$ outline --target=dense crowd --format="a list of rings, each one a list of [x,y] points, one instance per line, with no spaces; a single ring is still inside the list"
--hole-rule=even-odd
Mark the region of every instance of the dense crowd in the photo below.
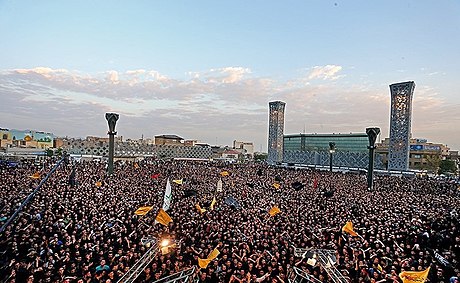
[[[107,176],[105,162],[83,161],[61,165],[14,221],[0,235],[0,280],[7,282],[117,282],[153,244],[146,240],[168,238],[176,243],[176,248],[168,254],[159,253],[138,278],[137,282],[149,282],[195,266],[195,276],[199,282],[287,282],[294,267],[324,282],[332,282],[324,265],[310,263],[307,256],[296,255],[295,249],[326,249],[335,251],[332,263],[350,282],[402,282],[397,275],[403,271],[421,271],[430,268],[427,282],[458,282],[460,255],[459,217],[457,213],[460,202],[460,191],[454,183],[423,178],[376,177],[374,190],[367,190],[365,175],[272,167],[261,164],[223,164],[207,162],[173,161],[143,161],[135,164],[122,162],[116,163],[114,175]],[[3,166],[0,170],[0,225],[4,225],[6,221],[54,164],[53,159],[40,166],[25,163],[13,168]],[[172,183],[172,206],[167,212],[173,221],[167,227],[153,221],[162,205],[167,178],[171,180],[183,180],[182,184]],[[198,258],[204,259],[216,247],[220,253],[205,269],[197,267]],[[342,232],[342,228],[347,221],[351,221],[358,236]],[[142,206],[153,206],[152,210],[144,216],[135,215],[133,211]],[[276,205],[282,212],[271,217],[268,211]],[[229,205],[224,201],[230,196],[237,200],[237,205]],[[37,170],[42,172],[41,179],[30,178]],[[208,211],[201,213],[194,207],[198,203]],[[213,210],[208,208],[214,196],[217,201]],[[223,191],[217,192],[216,187],[221,178]],[[75,169],[75,185],[68,180]],[[228,176],[221,176],[222,171],[229,172]]]

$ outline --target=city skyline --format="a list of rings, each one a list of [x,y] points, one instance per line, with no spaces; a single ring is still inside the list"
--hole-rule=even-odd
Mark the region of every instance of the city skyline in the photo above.
[[[267,151],[268,121],[268,101],[280,100],[286,102],[285,133],[332,133],[365,132],[365,127],[381,127],[381,138],[389,137],[390,101],[390,84],[414,80],[416,85],[413,101],[412,137],[446,144],[454,150],[460,149],[459,114],[460,101],[456,80],[459,76],[458,41],[460,37],[460,2],[443,1],[443,5],[429,1],[390,1],[370,3],[363,1],[346,2],[326,1],[276,3],[235,1],[228,3],[178,1],[160,4],[143,1],[132,3],[116,3],[107,1],[68,3],[23,1],[2,1],[0,5],[0,119],[2,127],[52,132],[58,136],[84,137],[89,135],[106,136],[107,126],[104,116],[107,111],[121,114],[117,126],[118,135],[128,138],[151,137],[162,134],[176,134],[187,139],[197,139],[212,144],[230,145],[233,140],[253,141],[255,149]]]

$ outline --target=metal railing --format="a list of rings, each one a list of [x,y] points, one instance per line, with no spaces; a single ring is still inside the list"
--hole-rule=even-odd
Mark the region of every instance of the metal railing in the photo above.
[[[348,283],[348,281],[342,273],[335,267],[335,263],[332,261],[335,257],[335,252],[332,250],[323,249],[303,248],[294,248],[294,256],[299,257],[305,258],[309,252],[310,253],[316,256],[316,260],[326,271],[331,280],[336,283]]]
[[[331,279],[336,283],[348,283],[348,281],[339,270],[335,267],[334,262],[332,262],[332,258],[336,257],[335,256],[334,251],[330,250],[317,249],[316,252],[318,259],[319,262],[326,271]]]
[[[159,251],[159,247],[157,242],[155,242],[139,260],[119,279],[118,283],[131,283],[135,281],[139,275],[143,272],[146,267],[156,256],[156,255]]]
[[[187,269],[170,275],[153,282],[154,283],[168,283],[179,282],[188,283],[193,282],[194,277],[196,269],[196,267],[192,267],[192,268]],[[197,281],[196,279],[195,282]]]
[[[311,283],[322,283],[320,280],[312,276],[301,269],[297,268],[298,267],[293,267],[293,268],[288,274],[288,282],[291,283],[302,283],[306,282]]]
[[[59,167],[61,163],[65,161],[68,157],[65,153],[63,156],[54,166],[50,171],[41,181],[38,186],[34,189],[32,193],[30,193],[27,197],[16,210],[13,214],[7,221],[0,229],[0,233],[3,233],[5,230],[10,224],[18,215],[23,208],[25,206],[31,201],[40,190],[43,185],[48,179],[56,170]]]

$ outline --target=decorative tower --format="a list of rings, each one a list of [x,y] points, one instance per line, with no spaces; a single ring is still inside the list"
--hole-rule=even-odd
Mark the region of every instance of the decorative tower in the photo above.
[[[284,117],[285,103],[280,101],[269,102],[269,122],[268,145],[268,155],[267,162],[270,164],[275,164],[283,161],[283,149],[284,127]]]
[[[390,85],[391,97],[390,135],[388,165],[388,170],[395,171],[404,171],[408,170],[409,160],[411,125],[412,101],[415,84],[412,80],[408,82],[398,83]]]

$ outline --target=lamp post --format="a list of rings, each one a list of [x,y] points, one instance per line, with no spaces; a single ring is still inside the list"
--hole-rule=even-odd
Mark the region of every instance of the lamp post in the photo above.
[[[330,167],[330,172],[332,172],[333,157],[333,153],[335,153],[335,143],[333,142],[329,142],[329,147],[330,159],[329,157],[330,165],[329,163]]]
[[[380,128],[366,128],[366,132],[368,136],[369,144],[368,148],[369,150],[369,161],[367,178],[367,182],[368,190],[372,191],[373,187],[373,180],[374,160],[374,153],[376,146],[375,147],[375,142],[377,137],[380,132]]]
[[[114,148],[114,137],[117,133],[115,130],[116,123],[119,118],[119,114],[113,113],[106,113],[105,117],[108,123],[109,129],[108,133],[109,137],[109,156],[108,169],[108,173],[109,175],[113,174],[113,168]]]

